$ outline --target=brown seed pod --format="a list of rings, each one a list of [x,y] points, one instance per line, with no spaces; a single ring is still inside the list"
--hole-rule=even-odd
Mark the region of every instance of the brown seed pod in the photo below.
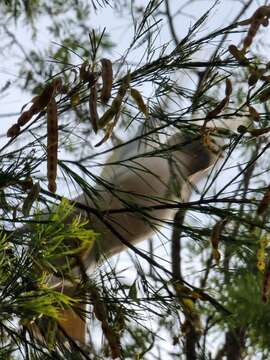
[[[270,203],[270,188],[268,188],[265,193],[258,207],[257,212],[258,215],[263,215],[267,209]]]
[[[113,73],[112,64],[110,60],[104,58],[100,60],[102,67],[101,76],[103,85],[101,91],[101,97],[100,95],[101,101],[104,105],[105,104],[108,102],[111,96],[112,87],[113,79]]]
[[[51,192],[55,192],[56,190],[57,163],[58,138],[58,129],[57,108],[56,103],[54,98],[52,98],[47,107],[47,168],[48,188]]]
[[[118,91],[118,96],[123,98],[126,94],[127,91],[130,86],[131,75],[130,72],[123,78],[122,83]]]
[[[101,141],[96,144],[95,147],[99,147],[100,146],[110,138],[112,134],[115,124],[115,122],[111,122],[113,123],[108,124],[106,129],[104,137],[101,140]]]
[[[250,106],[248,107],[249,111],[249,114],[252,120],[256,122],[259,122],[260,118],[260,114],[258,112],[254,107]]]
[[[226,97],[230,97],[230,96],[232,93],[232,83],[230,79],[226,78],[226,84],[225,95]]]
[[[130,73],[128,73],[123,79],[122,83],[119,88],[118,92],[110,107],[103,115],[100,119],[99,121],[98,128],[103,128],[112,120],[114,116],[118,115],[120,112],[121,107],[123,99],[129,87],[130,81]]]
[[[241,64],[248,64],[249,62],[247,58],[245,56],[243,52],[238,49],[235,45],[230,45],[228,48],[229,51],[234,58]]]
[[[206,115],[206,119],[209,120],[213,119],[225,108],[228,103],[229,99],[230,98],[227,97],[223,98],[219,104],[211,111]]]
[[[267,26],[268,26],[268,19],[270,15],[270,6],[261,6],[256,10],[252,16],[248,21],[246,19],[246,23],[242,22],[240,23],[243,25],[250,24],[250,26],[246,37],[244,40],[244,44],[243,51],[247,51],[245,50],[251,45],[253,40],[259,29],[260,25]]]
[[[14,137],[18,135],[20,131],[20,126],[17,124],[12,125],[8,130],[7,133],[7,137]]]
[[[143,98],[141,94],[137,89],[131,88],[130,91],[130,93],[132,97],[136,103],[140,111],[144,114],[147,119],[148,116],[148,108],[145,104]]]
[[[258,81],[258,80],[262,78],[263,74],[266,70],[262,69],[254,68],[250,68],[250,75],[248,79],[248,85],[251,86],[255,86]]]
[[[20,116],[17,121],[17,123],[19,126],[23,126],[31,119],[32,115],[30,111],[28,110],[29,111],[24,111]]]
[[[97,109],[97,90],[95,85],[90,88],[89,103],[90,122],[91,122],[93,129],[95,133],[97,132],[98,128],[99,117]]]
[[[108,125],[120,109],[121,107],[121,102],[118,100],[120,99],[115,98],[110,108],[104,113],[100,119],[98,124],[98,128],[101,129]]]
[[[62,84],[62,82],[61,78],[55,78],[51,83],[46,86],[45,87],[40,95],[35,97],[36,98],[32,99],[33,104],[30,108],[29,110],[33,117],[33,115],[38,113],[44,109],[49,103],[54,95],[61,90]]]
[[[265,303],[267,303],[270,291],[270,261],[268,261],[268,262],[265,273],[264,274],[263,282],[262,293],[262,301]]]

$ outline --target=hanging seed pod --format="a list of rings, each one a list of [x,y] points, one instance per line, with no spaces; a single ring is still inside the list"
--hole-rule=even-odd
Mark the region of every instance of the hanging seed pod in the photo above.
[[[245,39],[244,38],[243,47],[243,52],[246,52],[247,48],[249,48],[251,45],[255,36],[257,33],[260,26],[260,22],[256,21],[254,21],[250,26],[248,33]]]
[[[124,77],[121,85],[115,98],[112,103],[110,108],[106,111],[100,119],[99,121],[98,128],[103,128],[112,120],[115,115],[119,114],[124,96],[125,96],[130,84],[130,74],[129,74]]]
[[[53,97],[47,107],[47,167],[48,189],[52,192],[56,192],[56,185],[57,165],[57,161],[58,139],[58,127],[57,112],[57,108],[56,103]]]
[[[257,212],[258,215],[263,215],[264,213],[267,209],[270,203],[270,188],[268,188],[265,193],[258,207]]]
[[[20,126],[17,124],[12,125],[8,130],[7,133],[7,137],[14,137],[18,135],[20,131]]]
[[[266,70],[265,69],[251,68],[250,69],[250,75],[248,79],[248,84],[250,87],[256,85],[259,79],[261,79],[261,78],[263,74]]]
[[[249,107],[249,114],[252,120],[256,122],[259,122],[260,120],[260,116],[258,112],[254,107],[250,106]]]
[[[213,252],[213,256],[216,261],[217,265],[219,262],[220,258],[220,254],[218,250],[220,239],[221,232],[222,232],[228,220],[226,217],[225,219],[221,219],[221,220],[217,222],[213,228],[210,240],[212,247]]]
[[[101,141],[96,144],[95,147],[99,147],[100,146],[110,138],[111,136],[115,125],[113,121],[112,123],[108,124],[106,129],[105,134]]]
[[[247,48],[251,45],[254,38],[257,33],[260,26],[260,25],[267,26],[268,24],[268,19],[270,15],[270,6],[261,6],[254,12],[253,16],[249,19],[250,23],[250,27],[248,31],[248,33],[245,39],[244,40],[244,46],[243,50],[246,51]]]
[[[262,295],[262,301],[265,303],[267,303],[269,295],[270,289],[270,261],[268,261],[268,262],[265,273],[264,274],[263,282]]]
[[[112,87],[113,79],[113,73],[112,64],[110,60],[104,58],[100,60],[102,67],[101,75],[102,79],[102,83],[103,85],[101,91],[101,97],[100,95],[101,101],[104,105],[105,104],[108,102],[111,96]]]
[[[110,108],[104,113],[100,119],[98,124],[98,128],[101,129],[105,127],[114,117],[120,110],[121,106],[121,101],[120,103],[119,99],[115,98]]]
[[[22,212],[24,216],[29,216],[30,211],[33,204],[38,198],[40,190],[40,186],[39,183],[35,183],[24,201],[22,208]]]
[[[118,96],[123,98],[126,94],[127,91],[130,86],[131,76],[130,72],[123,78],[122,83],[118,91]]]
[[[97,108],[97,90],[95,85],[90,88],[89,103],[90,122],[91,122],[94,132],[96,133],[98,129],[98,125],[99,119]]]
[[[222,98],[224,99],[211,111],[206,115],[206,120],[210,120],[215,118],[226,106],[228,102],[228,97],[224,97],[226,98]]]
[[[29,110],[24,112],[20,115],[20,116],[17,121],[17,123],[19,126],[23,126],[31,119],[32,115],[30,111]]]
[[[56,92],[60,91],[60,90],[62,86],[62,82],[61,78],[55,78],[52,82],[45,87],[41,94],[33,99],[33,104],[30,108],[29,111],[30,111],[32,115],[36,114],[43,110],[50,102],[52,98],[55,94]]]
[[[226,78],[226,84],[225,95],[226,97],[230,97],[232,93],[232,83],[230,79]]]
[[[234,58],[241,64],[245,64],[245,65],[249,64],[249,62],[248,60],[245,56],[243,52],[238,49],[235,45],[230,45],[228,48],[229,51]]]
[[[130,91],[130,93],[132,97],[136,103],[140,111],[144,114],[147,119],[148,117],[148,108],[145,104],[143,98],[141,94],[137,89],[131,88]]]

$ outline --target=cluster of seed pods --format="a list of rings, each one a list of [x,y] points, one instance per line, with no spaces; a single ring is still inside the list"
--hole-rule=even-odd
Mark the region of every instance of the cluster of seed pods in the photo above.
[[[235,45],[230,45],[228,50],[239,63],[245,65],[249,72],[248,83],[249,87],[255,86],[259,80],[263,81],[267,84],[270,84],[270,76],[265,74],[270,68],[269,63],[262,68],[258,68],[258,66],[250,63],[250,62],[246,57],[246,53],[249,47],[251,46],[258,31],[261,26],[267,27],[269,25],[270,11],[270,5],[266,5],[258,8],[250,18],[239,23],[239,25],[250,25],[246,36],[243,41],[243,46],[240,51]],[[267,302],[270,292],[270,260],[265,264],[265,244],[260,243],[260,247],[257,252],[257,268],[264,273],[262,289],[262,301]],[[258,207],[257,212],[258,215],[263,216],[268,208],[270,203],[270,190],[268,187]],[[240,126],[238,130],[242,133],[248,132],[252,136],[256,137],[270,132],[270,126],[261,129],[251,128],[247,128],[244,126]],[[257,95],[257,98],[262,104],[270,99],[270,85]],[[259,122],[260,118],[260,115],[256,109],[248,103],[248,110],[250,119],[255,122]]]
[[[44,88],[40,95],[34,97],[31,101],[32,104],[29,110],[23,111],[19,117],[16,124],[15,124],[8,130],[7,135],[9,137],[14,137],[18,135],[22,127],[30,121],[34,115],[38,114],[46,109],[47,115],[47,167],[48,189],[53,192],[57,191],[56,190],[57,162],[58,136],[57,107],[55,100],[55,96],[62,88],[62,82],[61,78],[56,78]]]
[[[254,38],[258,31],[261,25],[265,27],[269,26],[270,10],[270,5],[266,5],[258,8],[250,18],[246,20],[239,22],[238,25],[250,25],[246,36],[244,39],[242,49],[238,49],[235,45],[230,45],[228,49],[232,56],[241,64],[245,65],[249,71],[248,85],[251,87],[256,85],[259,80],[266,81],[264,82],[270,83],[270,76],[264,74],[269,70],[270,64],[266,64],[265,68],[259,68],[255,65],[250,63],[246,56],[246,53],[249,47],[252,45]],[[260,102],[266,102],[270,97],[270,88],[267,88],[259,94],[258,98]]]
[[[111,97],[113,82],[113,68],[110,60],[104,58],[100,60],[101,68],[101,72],[92,72],[88,62],[84,62],[80,68],[80,78],[82,82],[87,82],[90,89],[89,100],[89,111],[91,124],[95,132],[101,129],[105,129],[105,137],[95,146],[99,146],[111,137],[114,128],[119,118],[123,101],[129,89],[132,97],[140,110],[147,118],[148,114],[148,110],[139,91],[130,87],[130,73],[124,76],[117,93],[111,104],[101,117],[99,118],[97,106],[98,102],[98,94],[97,81],[100,75],[102,79],[102,86],[100,92],[100,101],[102,105],[106,105],[109,101]],[[56,191],[57,162],[58,142],[58,126],[57,105],[55,99],[55,95],[59,92],[63,92],[64,88],[61,78],[57,77],[47,85],[44,88],[40,95],[34,97],[31,101],[32,104],[28,110],[22,111],[16,123],[9,128],[6,136],[14,138],[20,133],[21,127],[27,124],[31,120],[34,115],[39,114],[46,111],[47,117],[47,167],[48,189],[52,192]],[[72,97],[72,90],[69,95]]]
[[[109,139],[111,136],[114,128],[119,118],[123,101],[129,89],[130,89],[130,94],[140,111],[148,118],[148,109],[145,104],[142,96],[138,90],[130,87],[130,81],[131,77],[129,72],[122,80],[118,91],[115,97],[112,101],[111,104],[101,117],[99,117],[98,110],[98,96],[97,81],[88,84],[90,89],[89,100],[89,110],[90,120],[94,131],[96,132],[100,129],[105,129],[105,134],[102,140],[94,146],[99,146]],[[104,58],[100,60],[101,68],[102,88],[101,86],[99,99],[102,105],[107,105],[111,97],[113,82],[113,69],[112,62],[108,59]],[[80,69],[80,78],[87,82],[90,75],[93,74],[99,74],[91,72],[90,67],[83,63]]]

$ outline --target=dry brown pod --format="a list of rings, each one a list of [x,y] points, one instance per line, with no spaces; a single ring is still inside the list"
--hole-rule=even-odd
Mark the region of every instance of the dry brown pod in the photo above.
[[[228,48],[229,51],[234,58],[242,64],[249,64],[249,62],[247,58],[245,57],[244,53],[240,50],[234,45],[230,45]]]
[[[132,97],[136,103],[140,111],[144,114],[147,119],[148,116],[148,108],[145,103],[141,94],[137,89],[133,88],[131,88],[130,91],[130,93]]]
[[[17,121],[17,123],[19,126],[23,126],[31,119],[32,115],[30,111],[28,110],[29,111],[24,111],[20,116]]]
[[[111,136],[115,125],[115,121],[112,122],[107,125],[104,137],[96,144],[95,143],[95,147],[99,147],[100,146],[108,140]]]
[[[219,104],[211,111],[206,115],[206,119],[209,120],[214,119],[226,106],[229,100],[229,99],[230,98],[227,97],[223,98]]]
[[[90,88],[89,103],[89,109],[90,121],[92,125],[93,129],[95,133],[97,132],[98,128],[99,117],[97,109],[97,90],[95,85]]]
[[[101,73],[102,81],[102,85],[101,94],[100,98],[102,103],[105,104],[108,102],[111,96],[112,87],[113,79],[113,73],[112,62],[108,59],[104,58],[100,60],[102,67]]]
[[[260,118],[260,114],[258,112],[253,106],[249,106],[248,108],[249,110],[249,114],[252,120],[256,122],[259,122]]]
[[[56,102],[53,96],[47,107],[47,168],[48,188],[51,192],[55,192],[56,190],[57,163],[58,139],[58,128],[57,109]]]
[[[230,79],[228,78],[226,78],[226,84],[225,95],[226,97],[230,97],[232,93],[232,83]]]
[[[12,125],[8,130],[7,133],[7,137],[14,137],[18,135],[20,131],[20,126],[17,124]]]
[[[55,78],[50,84],[46,85],[42,92],[39,96],[35,97],[32,105],[29,110],[32,114],[33,115],[40,112],[41,111],[48,105],[52,98],[56,93],[57,92],[59,92],[62,86],[62,81],[60,77],[59,78]]]
[[[130,74],[127,74],[123,79],[118,91],[118,92],[110,107],[103,115],[100,119],[99,121],[98,128],[104,128],[115,116],[119,114],[123,100],[124,96],[125,96],[130,84]]]

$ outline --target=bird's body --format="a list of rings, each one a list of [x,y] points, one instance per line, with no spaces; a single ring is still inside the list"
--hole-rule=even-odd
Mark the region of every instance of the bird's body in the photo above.
[[[106,164],[101,176],[103,182],[96,185],[95,192],[98,196],[91,198],[83,193],[73,200],[95,210],[94,212],[76,209],[72,216],[79,215],[88,219],[89,228],[93,229],[99,236],[93,247],[81,254],[81,261],[85,270],[90,274],[104,260],[126,249],[128,244],[133,246],[154,234],[155,230],[162,231],[164,224],[172,221],[176,210],[172,205],[189,200],[192,188],[216,159],[217,155],[212,153],[202,142],[200,138],[193,139],[177,133],[169,138],[163,145],[150,142],[146,145],[139,145],[138,141],[134,142],[131,147],[124,146],[113,157],[114,161],[110,161]],[[61,325],[68,335],[82,343],[85,343],[86,324],[80,317],[68,310],[63,310]],[[76,287],[65,280],[54,277],[50,279],[50,284],[67,294],[76,295]],[[73,268],[74,275],[80,277],[82,267]]]

